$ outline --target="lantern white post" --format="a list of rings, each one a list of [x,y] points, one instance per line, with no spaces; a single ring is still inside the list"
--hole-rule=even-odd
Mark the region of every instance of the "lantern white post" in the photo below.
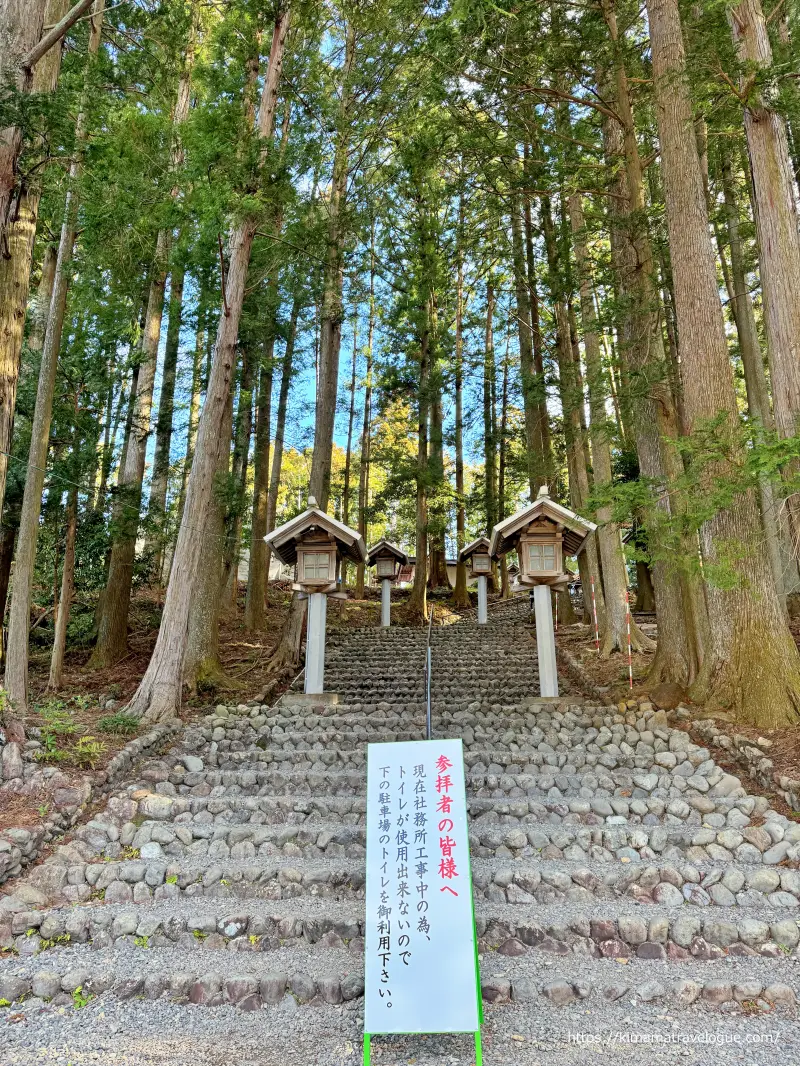
[[[545,697],[555,697],[559,696],[558,685],[552,607],[551,590],[549,585],[540,584],[534,587],[534,597],[538,661],[540,682],[540,696]]]
[[[308,613],[305,682],[304,692],[308,694],[321,694],[324,690],[325,636],[326,629],[327,595],[323,593],[309,593],[308,598]]]
[[[391,580],[384,577],[381,581],[381,627],[390,627],[391,621]]]
[[[477,618],[478,624],[487,624],[488,620],[488,600],[487,575],[478,575],[478,613]]]

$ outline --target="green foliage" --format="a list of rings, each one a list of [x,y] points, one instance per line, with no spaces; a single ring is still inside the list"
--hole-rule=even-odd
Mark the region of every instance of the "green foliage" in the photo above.
[[[121,712],[117,712],[113,714],[104,716],[99,719],[97,723],[97,728],[102,732],[116,734],[130,735],[136,732],[141,724],[138,717]]]
[[[68,708],[64,702],[54,698],[37,708],[42,718],[41,737],[42,747],[35,752],[35,757],[39,760],[45,762],[61,762],[69,757],[69,753],[64,746],[65,742],[76,733],[77,727]]]
[[[72,993],[73,1005],[75,1009],[80,1009],[84,1007],[95,998],[93,994],[84,992],[82,986],[78,986]]]
[[[165,883],[170,884],[176,884],[178,880],[177,875],[170,875],[165,878]]]
[[[99,760],[107,749],[107,746],[102,741],[98,741],[94,736],[88,735],[83,735],[77,742],[72,750],[72,757],[77,764],[82,767],[95,768]]]
[[[69,944],[71,940],[71,935],[65,933],[52,938],[40,940],[39,947],[39,951],[42,952],[57,946],[63,946]]]

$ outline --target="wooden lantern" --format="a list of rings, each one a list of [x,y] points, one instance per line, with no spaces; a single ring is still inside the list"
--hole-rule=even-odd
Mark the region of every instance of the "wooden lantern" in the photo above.
[[[545,517],[539,517],[529,524],[526,530],[520,534],[518,549],[521,567],[520,574],[526,578],[545,580],[550,579],[561,573],[563,568],[562,539],[563,525],[552,521]]]
[[[485,537],[479,537],[461,550],[459,558],[470,566],[470,578],[487,577],[491,574],[491,560],[489,539]]]
[[[366,562],[366,551],[363,540],[357,531],[346,526],[319,509],[312,497],[306,510],[269,534],[265,539],[272,547],[274,554],[285,564],[295,566],[295,580],[292,590],[309,594],[320,593],[337,594],[336,577],[337,559],[346,559],[356,564]]]
[[[377,579],[381,582],[387,580],[396,581],[400,568],[408,563],[408,555],[395,545],[383,538],[369,550],[367,561],[369,566],[375,566]]]
[[[489,551],[493,558],[516,550],[519,568],[515,582],[515,588],[547,585],[557,589],[566,587],[570,576],[564,572],[564,555],[576,555],[583,549],[587,536],[596,529],[596,525],[550,499],[546,486],[541,489],[535,502],[494,526]]]
[[[325,640],[327,597],[346,598],[347,594],[337,589],[336,576],[337,559],[348,560],[356,564],[366,563],[366,548],[359,532],[334,519],[317,507],[316,500],[310,495],[306,510],[270,533],[264,538],[271,546],[274,553],[285,565],[295,565],[296,579],[291,588],[308,599],[308,615],[304,690],[307,695],[319,699],[324,691]]]
[[[310,591],[322,591],[335,582],[337,549],[336,543],[332,538],[318,535],[316,530],[309,533],[297,543],[296,580]]]

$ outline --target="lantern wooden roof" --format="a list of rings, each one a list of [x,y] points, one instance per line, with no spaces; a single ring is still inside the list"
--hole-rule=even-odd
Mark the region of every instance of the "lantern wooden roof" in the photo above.
[[[532,522],[540,518],[548,519],[561,528],[563,546],[565,554],[576,555],[582,550],[587,536],[597,528],[596,524],[578,515],[549,498],[546,485],[542,487],[535,502],[519,512],[496,525],[493,530],[490,545],[490,552],[493,557],[504,554],[515,548],[519,537]]]
[[[297,559],[297,545],[310,533],[326,535],[335,541],[338,553],[343,557],[355,563],[366,563],[366,548],[362,537],[358,532],[333,518],[315,506],[309,506],[305,511],[270,533],[264,538],[281,561],[289,565],[294,565]]]
[[[399,548],[383,538],[368,550],[367,560],[368,566],[374,566],[379,556],[389,556],[397,560],[401,566],[406,566],[409,562],[409,556]]]
[[[490,554],[490,542],[488,537],[481,536],[463,548],[459,554],[459,561],[466,562],[475,554]]]

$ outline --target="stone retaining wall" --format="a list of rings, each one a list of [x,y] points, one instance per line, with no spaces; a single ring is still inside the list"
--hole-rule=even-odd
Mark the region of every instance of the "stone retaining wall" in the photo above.
[[[34,861],[44,847],[75,824],[90,804],[109,792],[128,774],[133,764],[141,755],[152,753],[163,741],[183,728],[183,723],[177,720],[156,726],[143,736],[130,741],[111,759],[105,769],[95,773],[92,781],[88,776],[77,786],[57,788],[50,793],[54,808],[39,825],[33,828],[11,828],[0,831],[0,885],[9,879],[18,876],[26,866]],[[21,777],[4,782],[0,791],[0,805],[5,797],[19,794],[30,782]]]

